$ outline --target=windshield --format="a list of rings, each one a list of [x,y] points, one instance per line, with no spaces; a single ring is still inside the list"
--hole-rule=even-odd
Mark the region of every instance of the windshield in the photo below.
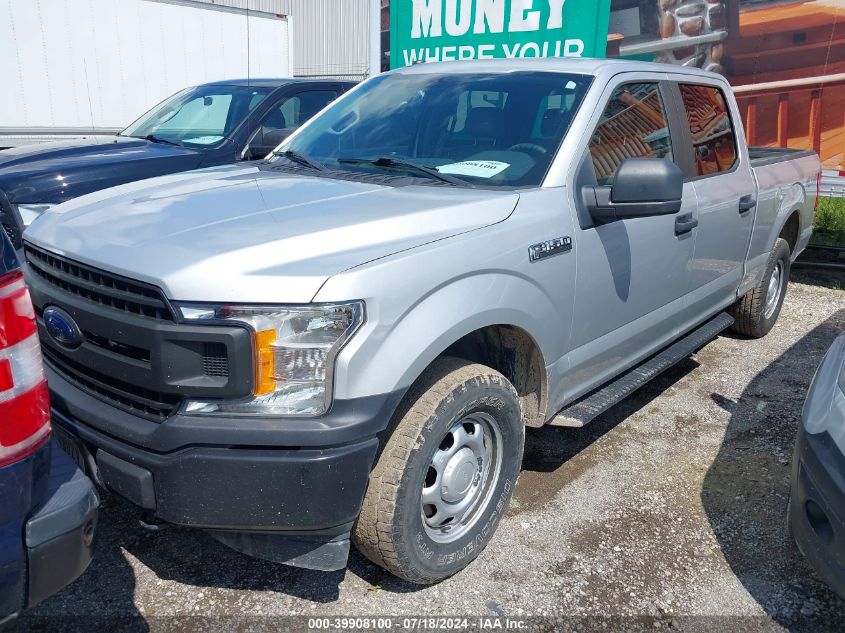
[[[331,169],[391,172],[476,185],[512,187],[535,186],[541,183],[591,81],[589,76],[552,72],[512,72],[489,74],[389,74],[373,78],[358,90],[337,102],[305,126],[283,149],[288,151],[288,157],[273,160],[291,160],[292,153],[307,157]],[[439,173],[449,178],[436,178]]]
[[[185,89],[177,93],[154,108],[124,130],[121,135],[188,145],[204,146],[215,145],[231,134],[246,117],[274,88],[220,85],[207,85]]]

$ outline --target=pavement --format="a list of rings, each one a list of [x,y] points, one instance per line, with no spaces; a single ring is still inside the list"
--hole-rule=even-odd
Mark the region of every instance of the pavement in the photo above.
[[[726,333],[583,429],[528,429],[523,470],[510,508],[491,544],[469,568],[436,586],[418,587],[394,578],[353,551],[347,570],[331,573],[307,571],[252,559],[228,549],[202,532],[176,528],[152,534],[138,526],[138,513],[126,503],[110,497],[101,512],[96,559],[84,577],[25,616],[19,626],[28,630],[121,627],[143,630],[247,630],[260,621],[282,631],[277,615],[301,615],[310,617],[410,615],[559,618],[546,629],[581,629],[820,631],[845,630],[845,603],[829,590],[804,561],[787,535],[785,521],[793,443],[806,390],[826,349],[845,326],[845,280],[795,271],[778,325],[766,338],[751,341]]]

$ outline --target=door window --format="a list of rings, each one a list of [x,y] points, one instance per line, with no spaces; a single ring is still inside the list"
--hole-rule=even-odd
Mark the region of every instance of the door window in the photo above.
[[[695,155],[696,172],[698,176],[706,176],[728,171],[734,166],[737,157],[735,135],[725,99],[720,89],[709,86],[681,84],[680,90],[692,137]]]
[[[286,138],[329,103],[337,97],[337,91],[321,90],[311,90],[297,93],[284,99],[270,110],[250,139],[243,158],[250,160],[260,159],[265,157]]]
[[[590,143],[590,150],[597,179],[600,185],[611,185],[621,162],[628,158],[653,157],[673,160],[672,143],[664,104],[657,81],[625,84],[615,89],[603,113]]]
[[[273,108],[262,123],[262,127],[276,129],[295,129],[304,123],[337,97],[337,92],[328,90],[313,90],[300,92],[283,100],[279,105]]]

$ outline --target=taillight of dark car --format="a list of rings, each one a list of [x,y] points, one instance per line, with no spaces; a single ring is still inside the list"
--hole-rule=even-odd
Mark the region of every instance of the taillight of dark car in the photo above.
[[[0,277],[0,467],[22,459],[36,451],[48,439],[50,432],[50,417],[49,394],[43,367],[33,306],[21,272],[17,271]]]

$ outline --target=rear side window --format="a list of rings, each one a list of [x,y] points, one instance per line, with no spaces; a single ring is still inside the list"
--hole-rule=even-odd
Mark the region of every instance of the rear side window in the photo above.
[[[590,152],[599,185],[611,185],[619,167],[624,160],[629,158],[652,157],[673,160],[671,137],[667,121],[665,106],[657,82],[623,84],[615,89],[604,111],[590,142]]]
[[[724,96],[721,90],[715,87],[686,84],[680,84],[680,90],[692,137],[695,155],[695,165],[698,176],[713,175],[730,170],[736,162],[737,155],[735,134]]]

